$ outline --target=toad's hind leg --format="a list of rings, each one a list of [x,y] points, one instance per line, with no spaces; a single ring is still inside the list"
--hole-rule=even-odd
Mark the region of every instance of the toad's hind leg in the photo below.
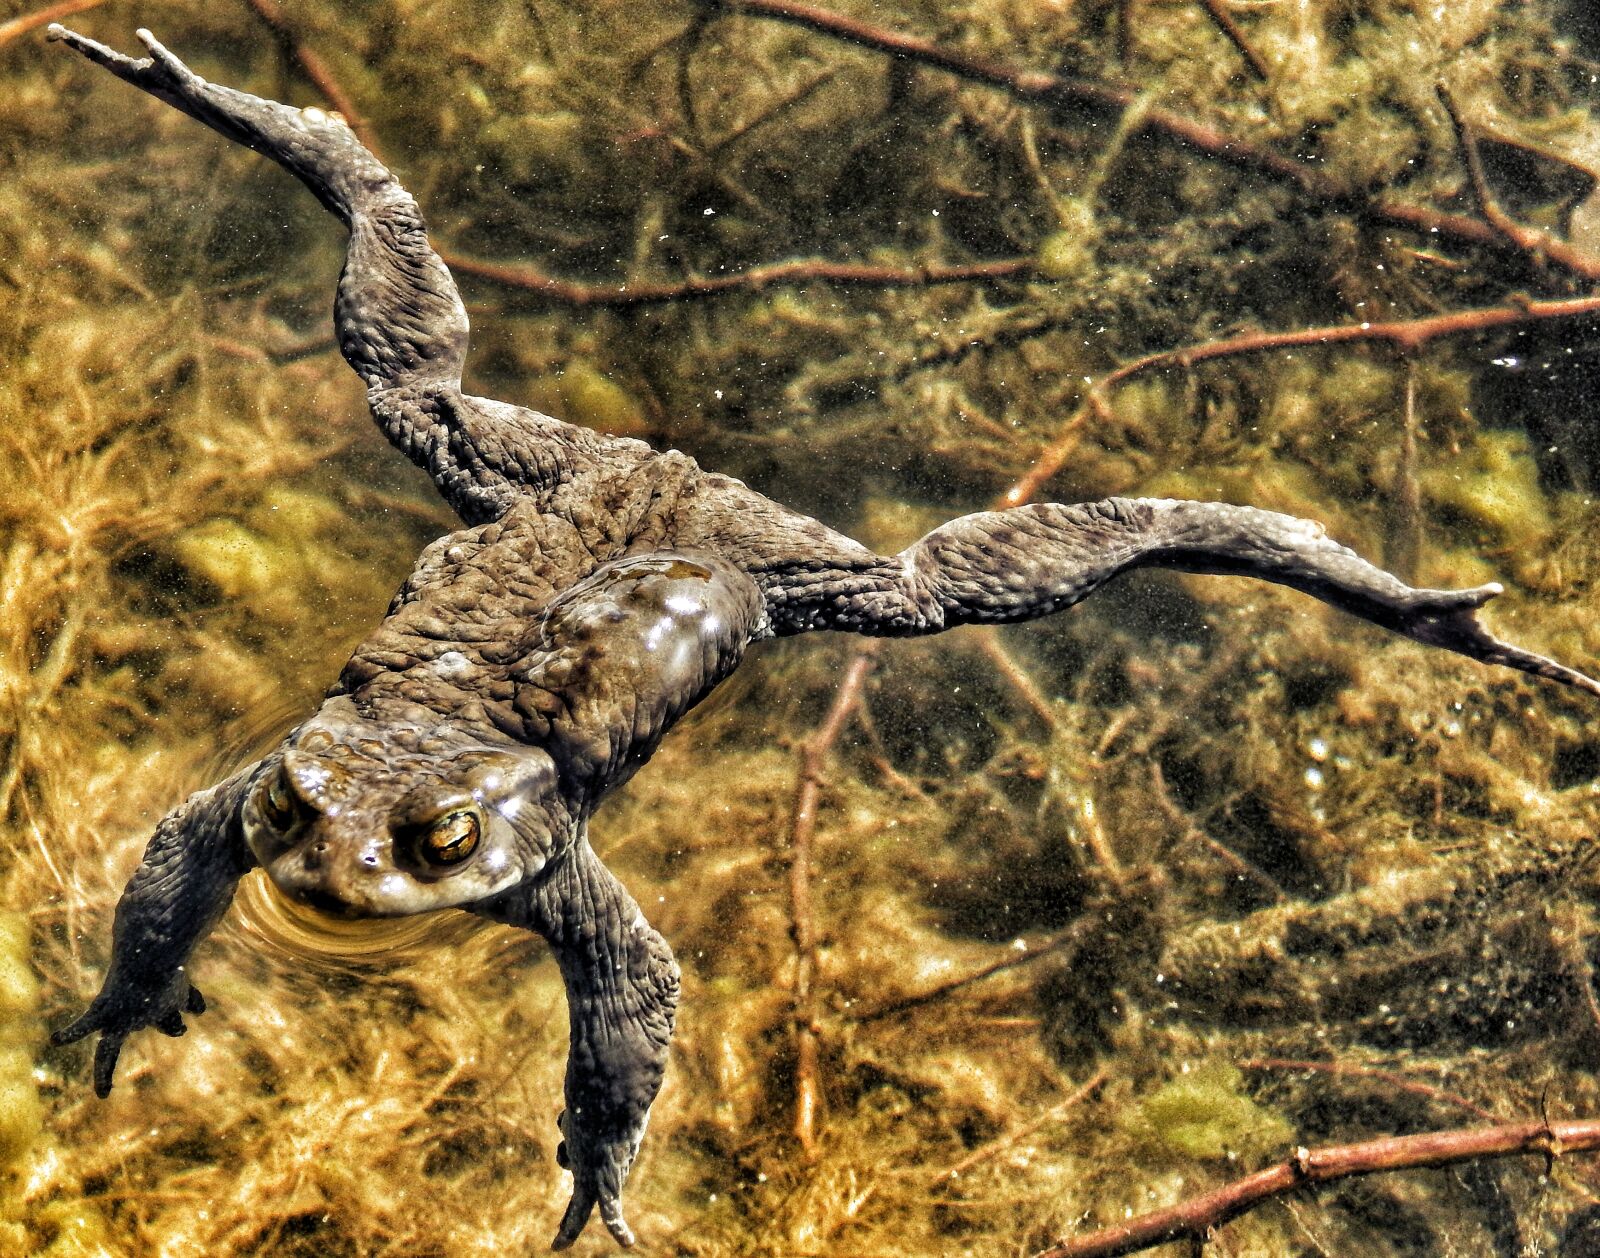
[[[1326,536],[1320,525],[1283,514],[1219,503],[1115,498],[1081,505],[1041,504],[965,516],[935,530],[899,555],[780,582],[775,602],[791,628],[831,628],[883,634],[918,634],[961,624],[1026,621],[1070,607],[1119,573],[1138,567],[1163,567],[1191,572],[1250,576],[1290,586],[1397,633],[1483,661],[1509,667],[1600,695],[1600,681],[1492,636],[1476,619],[1475,611],[1501,590],[1496,584],[1456,592],[1412,588]]]
[[[418,205],[337,114],[288,106],[205,81],[144,30],[137,32],[151,55],[138,62],[66,28],[51,26],[50,33],[101,66],[229,138],[271,158],[301,180],[352,233],[335,307],[341,352],[370,389],[434,382],[459,383],[468,335],[468,319],[448,270],[428,245]]]
[[[138,61],[56,24],[49,33],[97,64],[225,136],[272,159],[302,181],[351,232],[335,302],[335,325],[342,354],[366,385],[374,417],[391,442],[429,473],[442,495],[467,523],[476,524],[499,518],[526,489],[559,478],[572,450],[592,445],[594,439],[548,416],[463,395],[459,386],[469,333],[468,317],[447,267],[430,245],[417,202],[335,113],[288,106],[204,80],[142,29],[138,34],[151,55]]]

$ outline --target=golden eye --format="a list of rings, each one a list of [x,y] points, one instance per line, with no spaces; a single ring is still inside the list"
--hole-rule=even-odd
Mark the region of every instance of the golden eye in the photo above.
[[[258,809],[264,820],[275,830],[285,835],[305,820],[305,810],[288,779],[285,770],[280,766],[279,770],[266,779],[258,789],[256,799]]]
[[[446,814],[422,833],[418,845],[418,853],[427,864],[441,867],[457,864],[469,857],[477,847],[480,835],[480,823],[476,813],[467,809]]]

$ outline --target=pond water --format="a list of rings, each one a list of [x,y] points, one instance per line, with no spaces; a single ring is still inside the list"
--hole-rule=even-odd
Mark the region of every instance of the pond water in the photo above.
[[[668,0],[109,3],[61,19],[124,51],[144,24],[208,79],[299,105],[342,108],[420,202],[474,320],[469,389],[690,456],[889,554],[951,517],[1001,504],[1143,496],[1234,501],[1300,516],[1420,586],[1506,585],[1484,618],[1501,636],[1590,672],[1600,651],[1594,281],[1600,278],[1600,26],[1580,2],[851,3],[807,18]],[[1209,1191],[1305,1148],[1527,1120],[1600,1117],[1596,703],[1590,696],[1403,640],[1284,588],[1233,578],[1132,573],[1063,617],[877,646],[832,633],[763,644],[594,818],[589,837],[676,951],[684,984],[672,1057],[625,1200],[645,1253],[1023,1255]],[[568,1028],[560,973],[537,937],[458,914],[340,922],[288,901],[256,870],[191,966],[211,1005],[181,1039],[133,1035],[107,1101],[92,1095],[89,1046],[47,1042],[99,990],[117,900],[156,822],[187,796],[264,753],[313,708],[429,542],[460,524],[372,424],[329,320],[344,233],[279,169],[42,38],[39,3],[0,3],[0,1255],[412,1255],[541,1253],[571,1190],[555,1156]],[[1216,1234],[1221,1255],[1600,1253],[1600,1166],[1576,1152],[1354,1178],[1264,1204]],[[578,1249],[614,1248],[596,1221]]]

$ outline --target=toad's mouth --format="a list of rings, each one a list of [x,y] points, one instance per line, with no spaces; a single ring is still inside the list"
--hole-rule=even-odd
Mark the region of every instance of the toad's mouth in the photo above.
[[[293,898],[322,914],[341,920],[352,920],[370,916],[354,905],[331,892],[318,888],[286,888],[287,893]]]

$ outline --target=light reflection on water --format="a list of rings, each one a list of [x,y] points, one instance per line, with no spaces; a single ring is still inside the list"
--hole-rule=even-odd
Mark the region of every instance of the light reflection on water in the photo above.
[[[396,918],[337,918],[289,898],[259,870],[242,880],[231,913],[235,924],[245,935],[295,963],[307,963],[331,970],[364,970],[379,965],[385,966],[440,948],[458,944],[479,928],[479,921],[463,913],[443,912]]]

